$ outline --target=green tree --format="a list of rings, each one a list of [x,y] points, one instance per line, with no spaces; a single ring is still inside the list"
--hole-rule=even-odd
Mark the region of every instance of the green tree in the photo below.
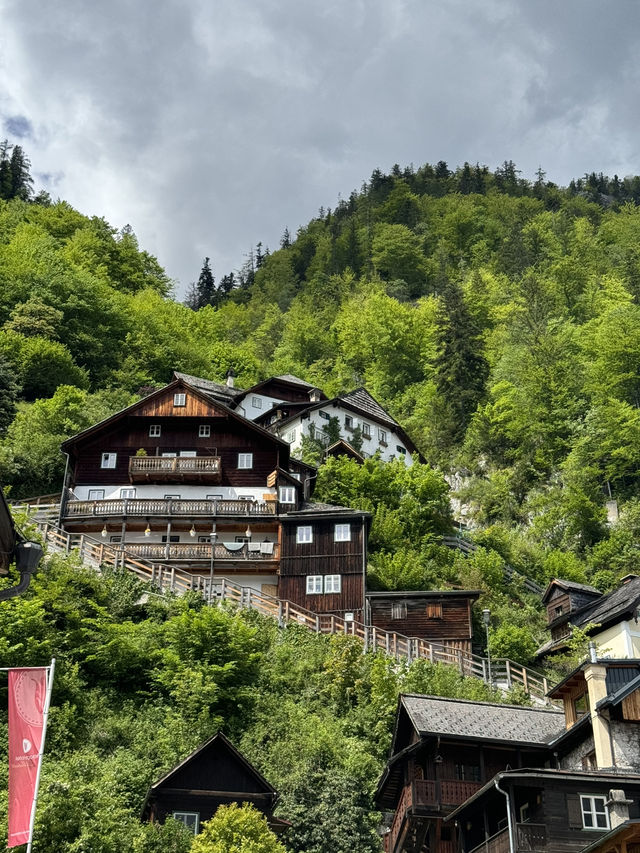
[[[206,305],[215,305],[217,301],[217,296],[214,278],[210,266],[209,257],[205,257],[202,268],[197,282],[191,285],[184,303],[195,312]]]
[[[285,849],[270,829],[263,814],[250,804],[246,803],[240,806],[234,803],[228,806],[221,806],[212,819],[204,823],[202,831],[194,840],[191,849],[191,853],[285,853]]]

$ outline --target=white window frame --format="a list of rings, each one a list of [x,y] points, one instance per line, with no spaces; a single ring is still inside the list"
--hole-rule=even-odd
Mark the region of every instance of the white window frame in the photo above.
[[[174,811],[172,817],[183,824],[188,829],[193,829],[194,836],[198,835],[200,826],[200,816],[199,812]],[[187,818],[195,818],[195,826],[188,822]]]
[[[103,500],[105,497],[105,489],[89,489],[88,492],[88,500],[90,501]]]
[[[353,416],[349,415],[345,415],[345,429],[352,431],[356,428],[356,421]]]
[[[285,504],[296,504],[296,499],[295,488],[287,486],[285,487],[281,486],[279,489],[279,502]]]
[[[262,406],[263,403],[262,398],[253,395],[252,400],[252,407],[258,409],[262,409],[263,405]]]
[[[182,407],[186,406],[186,393],[174,393],[173,403],[174,407]]]
[[[299,525],[296,529],[296,544],[309,544],[313,542],[313,527],[310,525]]]
[[[290,444],[296,441],[296,429],[291,429],[286,435],[285,440]]]
[[[362,425],[362,432],[363,438],[368,439],[370,439],[372,435],[371,428],[370,424],[363,422]]]
[[[319,410],[318,414],[321,419],[326,420],[330,420],[330,415],[326,412],[322,410]]]
[[[407,604],[405,600],[400,602],[392,602],[391,607],[391,619],[394,620],[402,619],[406,618],[407,614]]]
[[[310,575],[306,577],[306,594],[308,595],[323,594],[323,575]]]
[[[101,455],[101,469],[115,469],[117,465],[117,453],[103,452]]]
[[[381,443],[387,444],[387,431],[380,428],[378,430],[378,441]]]
[[[199,427],[198,438],[206,438],[210,437],[211,433],[211,426],[208,424],[200,424]]]
[[[120,488],[120,499],[128,500],[129,499],[136,499],[136,488]]]
[[[157,424],[150,424],[148,433],[149,437],[161,437],[161,425]]]
[[[606,805],[606,797],[600,795],[584,794],[579,794],[583,828],[589,831],[600,831],[610,829],[608,811]],[[598,817],[604,817],[604,825],[597,822]],[[596,809],[596,801],[600,801],[602,806],[601,809]],[[592,821],[592,825],[589,825],[586,819],[587,817]]]
[[[324,590],[325,594],[337,594],[341,593],[341,575],[337,574],[338,575],[328,575],[324,576]]]
[[[351,542],[351,523],[336,523],[334,526],[334,542]]]
[[[253,468],[253,452],[249,453],[238,453],[238,457],[237,468],[243,470],[248,470]]]

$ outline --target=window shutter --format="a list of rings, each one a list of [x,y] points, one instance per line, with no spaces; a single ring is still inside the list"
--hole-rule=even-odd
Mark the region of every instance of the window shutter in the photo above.
[[[568,824],[570,828],[583,828],[582,814],[579,797],[577,794],[567,794],[566,796],[568,819]]]

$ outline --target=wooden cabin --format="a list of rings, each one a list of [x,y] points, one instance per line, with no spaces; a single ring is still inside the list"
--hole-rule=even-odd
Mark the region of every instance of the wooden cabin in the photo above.
[[[458,835],[460,853],[530,853],[534,851],[553,853],[577,853],[592,849],[595,842],[605,837],[616,824],[623,806],[627,820],[640,818],[640,775],[633,773],[622,776],[613,772],[591,774],[546,768],[506,770],[499,773],[471,799],[446,817],[445,823]]]
[[[185,824],[195,835],[199,833],[202,823],[212,818],[220,805],[250,803],[265,815],[271,829],[277,833],[283,832],[291,824],[273,814],[278,798],[277,792],[259,772],[231,743],[222,732],[218,732],[167,773],[150,787],[142,811],[142,820],[162,823],[170,816]]]
[[[402,695],[399,700],[390,757],[374,797],[378,808],[389,815],[385,840],[385,853],[420,853],[427,852],[456,853],[458,840],[455,825],[443,824],[443,818],[478,792],[497,773],[508,767],[543,767],[550,759],[548,742],[563,729],[563,714],[555,710],[502,705],[417,695]]]
[[[476,590],[446,590],[434,591],[369,592],[366,597],[370,618],[370,624],[381,629],[423,639],[427,641],[471,654],[472,648],[472,603],[478,599],[480,592]]]

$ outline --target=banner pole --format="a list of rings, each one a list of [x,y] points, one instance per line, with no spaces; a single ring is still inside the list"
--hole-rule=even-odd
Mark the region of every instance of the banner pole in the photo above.
[[[55,658],[52,658],[50,666],[48,668],[47,690],[43,712],[43,724],[41,741],[35,785],[34,795],[31,812],[30,821],[29,839],[27,849],[27,853],[31,853],[36,810],[37,805],[42,762],[44,750],[49,710],[52,690],[55,667]]]

